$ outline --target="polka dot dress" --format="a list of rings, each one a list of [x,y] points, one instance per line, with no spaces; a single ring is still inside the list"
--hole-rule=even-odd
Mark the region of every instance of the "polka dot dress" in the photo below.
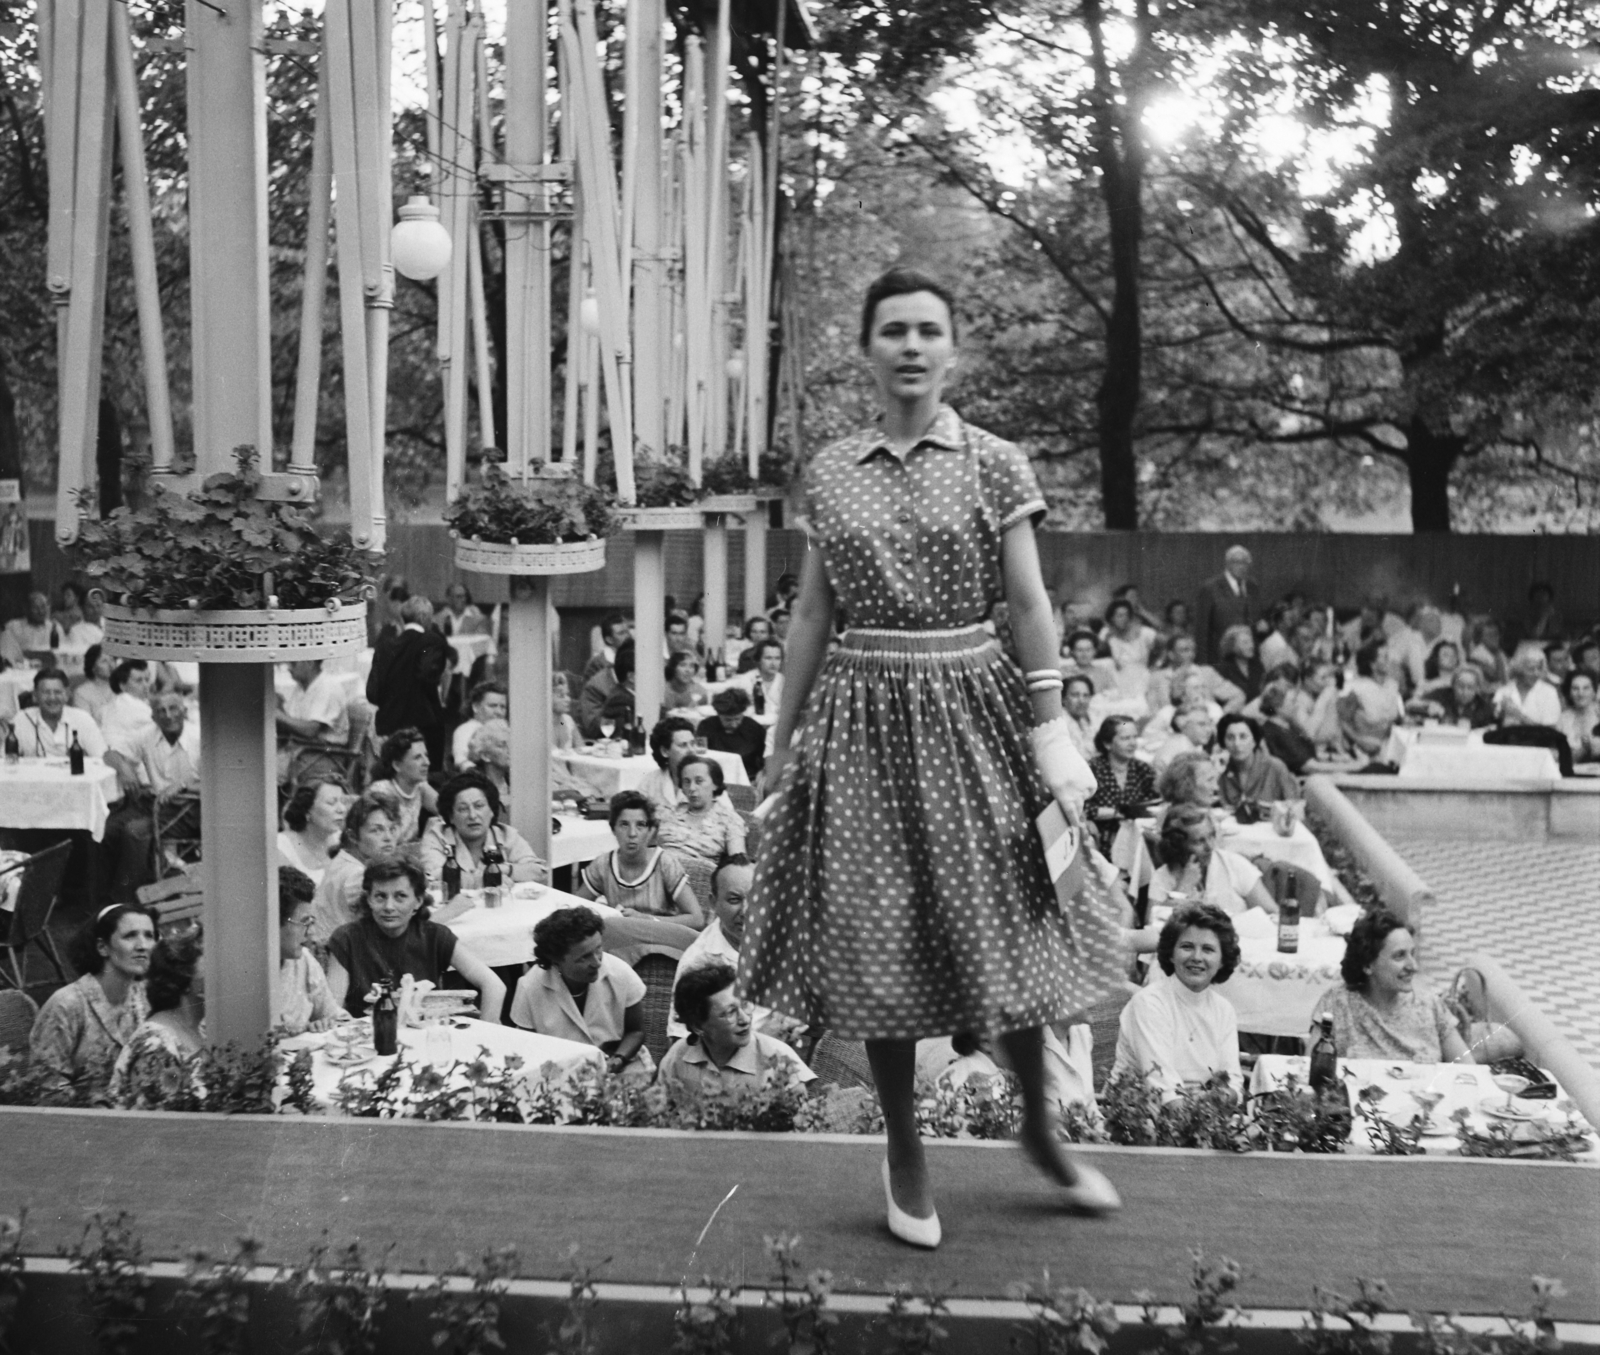
[[[1030,713],[1021,673],[980,624],[1003,593],[1001,539],[1006,528],[1045,509],[1031,466],[1018,448],[965,424],[946,406],[925,438],[902,462],[871,429],[826,448],[810,467],[806,517],[839,600],[855,625],[817,679],[779,794],[763,833],[741,959],[741,987],[749,999],[850,1039],[917,1038],[970,1030],[1007,1031],[1058,1019],[1112,991],[1123,967],[1117,904],[1094,882],[1063,908],[1048,877],[1033,819],[1050,798],[1035,771],[1028,736]]]

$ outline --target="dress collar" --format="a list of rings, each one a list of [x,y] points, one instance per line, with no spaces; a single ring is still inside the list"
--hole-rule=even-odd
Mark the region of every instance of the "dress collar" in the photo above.
[[[761,1072],[761,1063],[756,1034],[753,1030],[749,1042],[738,1050],[723,1068],[754,1076]],[[702,1041],[698,1040],[693,1044],[686,1047],[683,1057],[685,1063],[713,1066]]]
[[[941,404],[937,413],[934,422],[913,448],[933,447],[949,451],[961,451],[966,442],[961,419],[950,406]],[[869,433],[867,442],[856,462],[862,464],[881,451],[898,460],[902,459],[894,452],[880,426]]]

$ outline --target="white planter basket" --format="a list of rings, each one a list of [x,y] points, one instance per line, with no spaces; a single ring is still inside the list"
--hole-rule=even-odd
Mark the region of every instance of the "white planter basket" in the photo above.
[[[567,575],[595,572],[604,568],[606,561],[606,542],[603,537],[581,542],[534,545],[515,545],[464,538],[457,535],[455,541],[455,562],[458,568],[480,574],[535,576]]]
[[[745,516],[757,511],[760,499],[756,493],[744,494],[715,495],[702,500],[698,506],[703,513],[731,516]]]
[[[367,602],[361,601],[328,608],[239,610],[148,610],[107,603],[101,609],[106,648],[113,653],[146,659],[236,663],[286,662],[298,659],[331,657],[357,653],[367,645]]]
[[[700,532],[704,529],[704,515],[706,510],[701,502],[686,507],[649,508],[631,507],[620,507],[617,511],[625,529],[636,531],[655,531],[684,530]]]

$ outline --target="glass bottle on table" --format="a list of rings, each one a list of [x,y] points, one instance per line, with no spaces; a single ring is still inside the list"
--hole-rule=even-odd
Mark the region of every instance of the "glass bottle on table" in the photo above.
[[[85,774],[85,753],[81,745],[77,731],[73,730],[71,743],[68,750],[69,773],[74,776],[80,776]]]
[[[4,756],[7,766],[16,766],[20,761],[20,742],[16,733],[14,726],[8,726],[4,742]]]
[[[462,892],[462,868],[453,854],[445,859],[442,870],[441,883],[444,901],[447,903],[453,900]]]
[[[1288,954],[1297,953],[1300,928],[1300,907],[1298,899],[1298,883],[1296,877],[1291,874],[1288,880],[1286,896],[1279,905],[1277,952]]]
[[[1337,1083],[1337,1051],[1333,1035],[1333,1019],[1331,1015],[1323,1014],[1316,1019],[1320,1032],[1311,1050],[1309,1060],[1308,1082],[1313,1092],[1323,1092]]]
[[[500,853],[490,848],[484,852],[482,876],[483,900],[485,909],[496,909],[501,906],[503,895],[503,878]]]
[[[377,981],[379,996],[373,1005],[371,1013],[374,1049],[381,1056],[394,1055],[398,1050],[398,1008],[395,997],[395,984],[392,977],[386,977]]]

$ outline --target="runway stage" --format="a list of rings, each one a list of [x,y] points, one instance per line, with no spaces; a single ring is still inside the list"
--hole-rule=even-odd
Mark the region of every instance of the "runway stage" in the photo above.
[[[1167,1302],[1183,1297],[1191,1247],[1242,1262],[1248,1277],[1238,1298],[1249,1308],[1305,1308],[1316,1282],[1350,1293],[1356,1277],[1387,1279],[1402,1308],[1471,1313],[1525,1312],[1531,1274],[1561,1277],[1568,1293],[1554,1308],[1565,1321],[1600,1321],[1600,1171],[1591,1168],[1444,1159],[1342,1158],[1105,1148],[1087,1150],[1123,1192],[1125,1211],[1107,1222],[1068,1217],[1052,1206],[1050,1190],[1009,1145],[938,1142],[929,1144],[946,1241],[937,1253],[912,1252],[884,1229],[877,1140],[855,1138],[449,1125],[389,1121],[0,1109],[0,1214],[29,1206],[27,1252],[46,1257],[75,1240],[93,1210],[133,1212],[149,1259],[179,1259],[196,1247],[223,1254],[245,1233],[262,1241],[264,1262],[298,1262],[325,1230],[336,1245],[359,1239],[372,1255],[393,1242],[391,1270],[418,1270],[514,1242],[528,1274],[559,1277],[572,1243],[613,1282],[666,1286],[705,1275],[757,1286],[771,1278],[762,1235],[799,1233],[806,1265],[832,1269],[839,1292],[881,1293],[900,1280],[967,1298],[996,1297],[1048,1267],[1052,1278],[1124,1304],[1143,1288]]]

